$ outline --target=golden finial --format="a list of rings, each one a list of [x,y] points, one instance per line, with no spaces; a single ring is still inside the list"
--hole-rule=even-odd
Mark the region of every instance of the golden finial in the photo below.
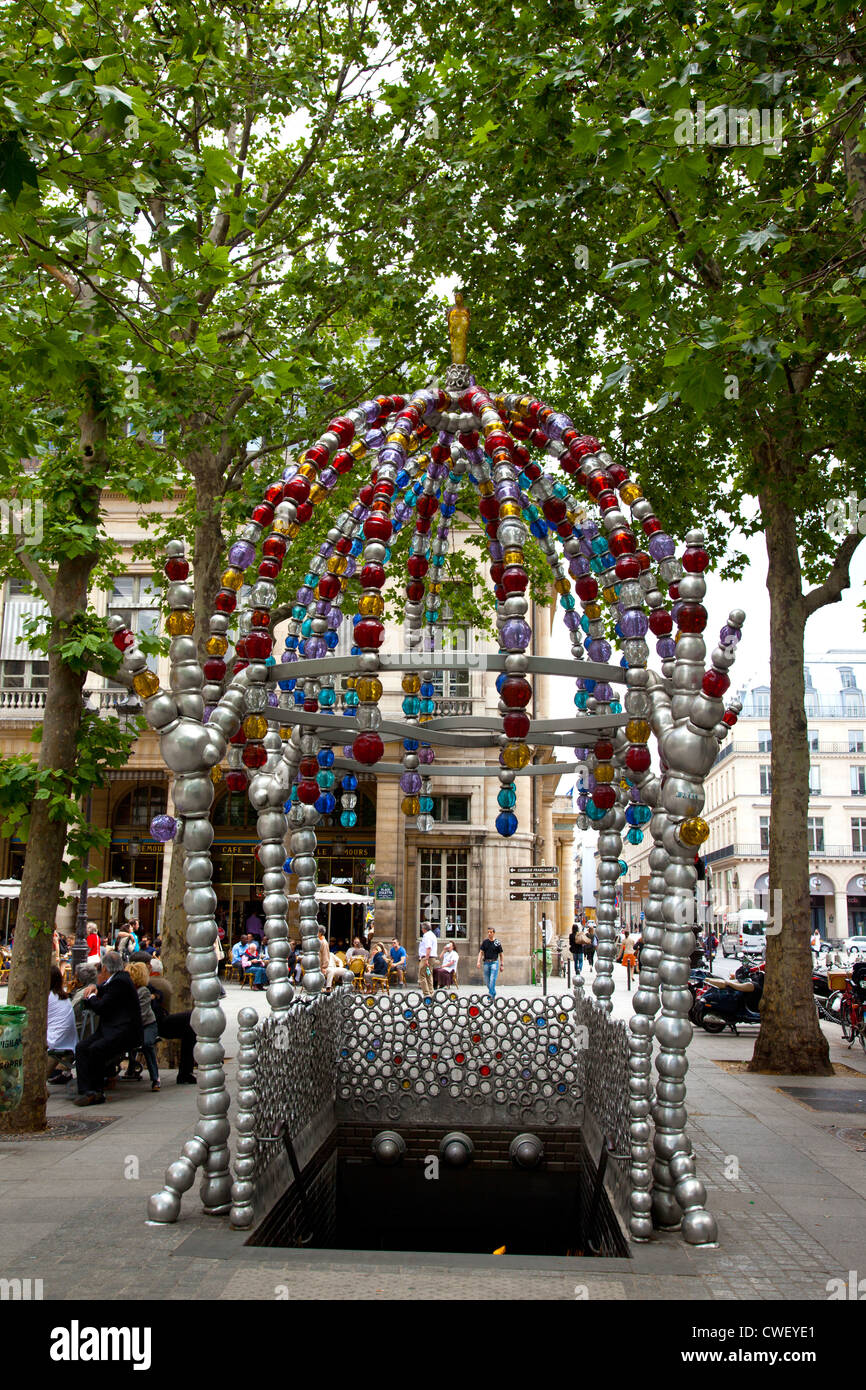
[[[447,316],[452,357],[452,365],[465,365],[467,358],[467,343],[470,314],[464,303],[462,293],[456,292],[454,305],[449,311]]]

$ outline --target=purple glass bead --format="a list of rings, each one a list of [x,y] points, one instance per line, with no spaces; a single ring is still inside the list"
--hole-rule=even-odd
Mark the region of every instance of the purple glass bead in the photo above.
[[[450,447],[454,437],[445,430],[439,430],[437,441],[440,446],[446,447]]]
[[[327,467],[319,475],[319,481],[321,485],[328,489],[333,488],[336,483],[339,476],[333,468]]]
[[[356,504],[351,513],[352,518],[359,523],[363,523],[369,516],[369,509],[360,504]]]
[[[597,784],[595,776],[593,772],[587,772],[587,790],[592,791]]]
[[[503,554],[502,547],[498,541],[490,540],[488,548],[491,562],[496,563],[501,563]]]
[[[607,662],[611,655],[611,644],[604,639],[595,638],[590,640],[587,644],[586,648],[587,654],[590,660],[598,662]],[[598,699],[598,693],[596,688],[596,696]]]
[[[449,472],[450,466],[447,460],[439,463],[431,463],[428,467],[428,476],[435,480],[440,480],[446,478]]]
[[[741,630],[725,624],[720,631],[719,636],[719,644],[723,647],[732,647],[737,645],[741,639]]]
[[[229,563],[234,567],[241,570],[248,568],[254,562],[256,551],[255,547],[250,541],[237,541],[230,547],[228,555]]]
[[[573,428],[572,423],[567,416],[557,413],[550,417],[545,423],[543,428],[550,439],[560,440],[566,429]]]
[[[282,663],[284,664],[297,661],[298,657],[297,650],[295,649],[286,648],[282,655]]]
[[[580,626],[580,616],[576,610],[566,610],[564,614],[564,622],[567,629],[572,632],[579,630]]]
[[[600,702],[610,702],[614,697],[614,693],[611,685],[605,682],[598,682],[595,687],[593,694],[595,699]]]
[[[659,531],[652,535],[649,539],[647,548],[653,560],[659,562],[673,556],[675,552],[675,546],[673,540],[666,533]]]
[[[352,744],[348,744],[343,746],[343,756],[349,759],[353,758],[353,748]]]
[[[206,725],[208,723],[217,706],[213,705],[206,705],[204,710],[203,721]]]
[[[421,791],[422,779],[420,774],[413,771],[402,773],[400,780],[400,785],[401,789],[405,794],[415,796]]]
[[[392,465],[399,470],[403,466],[405,458],[404,450],[398,446],[391,444],[386,444],[380,449],[378,457],[380,465]]]
[[[510,500],[515,501],[520,501],[520,490],[517,482],[506,480],[497,485],[495,491],[497,499],[501,502]]]
[[[670,637],[663,637],[658,639],[656,646],[656,652],[661,659],[668,659],[674,657],[676,652],[676,643],[674,639]]]
[[[589,750],[585,747],[575,747],[573,751],[577,761],[582,762],[586,760]]]
[[[393,512],[393,517],[394,521],[402,524],[406,522],[411,515],[411,509],[401,500],[395,506]]]
[[[177,832],[177,822],[174,817],[165,814],[155,816],[150,823],[151,834],[158,841],[164,843],[174,839]]]
[[[679,621],[679,615],[683,607],[683,600],[678,600],[673,603],[671,610],[671,615],[674,623],[678,625]]]
[[[364,441],[368,448],[374,450],[378,449],[384,444],[386,437],[384,430],[380,429],[372,429],[364,435]]]
[[[582,525],[582,534],[581,539],[590,541],[598,535],[599,531],[599,526],[595,521],[589,520]]]
[[[374,425],[379,418],[380,411],[380,407],[378,403],[374,401],[365,401],[359,408],[364,413],[367,424]]]
[[[588,797],[587,792],[582,792],[578,794],[577,801],[577,808],[579,812],[584,812],[586,808]]]
[[[447,522],[437,528],[436,536],[439,540],[444,541],[448,538],[450,531],[450,526]]]
[[[340,608],[332,607],[328,615],[328,628],[335,631],[339,628],[343,621],[345,616]]]
[[[636,803],[640,802],[640,789],[633,785],[629,787],[629,796],[632,801]]]
[[[353,577],[357,568],[357,561],[355,557],[349,556],[347,559],[347,565],[344,574],[347,579]]]
[[[531,630],[528,624],[522,619],[507,619],[501,630],[501,643],[508,651],[523,651],[529,644],[531,637]]]
[[[323,638],[318,636],[312,636],[306,639],[304,654],[307,659],[318,659],[324,657],[328,651],[327,646]]]
[[[299,465],[295,462],[288,464],[282,474],[283,481],[289,481],[298,473]]]
[[[430,765],[434,763],[435,757],[435,753],[433,747],[426,747],[422,746],[418,752],[419,762],[423,765]]]
[[[578,555],[571,558],[569,565],[569,572],[573,578],[578,578],[590,572],[590,565],[588,559],[582,555]]]
[[[645,613],[639,609],[627,609],[621,616],[619,624],[624,638],[642,638],[648,630],[648,619]]]
[[[325,599],[320,599],[316,601],[315,608],[315,612],[317,616],[327,616],[331,608],[331,604],[329,600]]]
[[[299,605],[307,605],[314,599],[314,591],[310,588],[306,586],[302,586],[297,592],[296,600]]]
[[[267,697],[268,706],[274,708],[278,707],[278,697],[275,691],[269,691]]]

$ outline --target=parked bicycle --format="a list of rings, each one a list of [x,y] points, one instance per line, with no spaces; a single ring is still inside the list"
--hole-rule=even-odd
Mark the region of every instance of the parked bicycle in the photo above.
[[[858,962],[853,965],[851,978],[846,984],[841,1002],[840,1017],[843,1037],[851,1049],[855,1040],[859,1040],[862,1047],[866,1052],[866,961]]]

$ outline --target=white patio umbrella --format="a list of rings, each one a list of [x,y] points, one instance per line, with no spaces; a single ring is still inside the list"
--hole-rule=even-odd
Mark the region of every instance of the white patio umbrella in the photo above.
[[[331,918],[331,910],[333,905],[340,905],[367,904],[375,901],[371,896],[351,891],[338,885],[330,884],[317,886],[315,897],[317,901],[328,905],[327,938],[330,942]],[[293,894],[288,896],[290,901],[299,901],[299,895]]]
[[[156,891],[128,884],[120,880],[105,882],[89,889],[87,897],[103,897],[113,900],[125,900],[129,902],[136,901],[140,899],[151,899],[158,896]],[[112,909],[112,929],[114,924],[113,907]]]
[[[11,899],[19,896],[21,889],[21,883],[18,879],[8,879],[0,880],[0,898],[4,898],[7,900],[4,939],[8,941],[9,925],[9,921],[11,909]]]

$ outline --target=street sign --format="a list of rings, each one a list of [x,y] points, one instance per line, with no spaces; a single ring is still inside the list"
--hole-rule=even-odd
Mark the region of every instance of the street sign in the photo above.
[[[546,877],[542,878],[524,877],[509,877],[509,886],[513,888],[549,888],[558,889],[559,885],[559,881],[557,877]]]
[[[509,874],[528,876],[559,876],[559,871],[558,866],[540,864],[533,865],[509,866]]]
[[[559,902],[559,892],[549,891],[542,891],[521,890],[509,892],[509,901],[536,902]]]

